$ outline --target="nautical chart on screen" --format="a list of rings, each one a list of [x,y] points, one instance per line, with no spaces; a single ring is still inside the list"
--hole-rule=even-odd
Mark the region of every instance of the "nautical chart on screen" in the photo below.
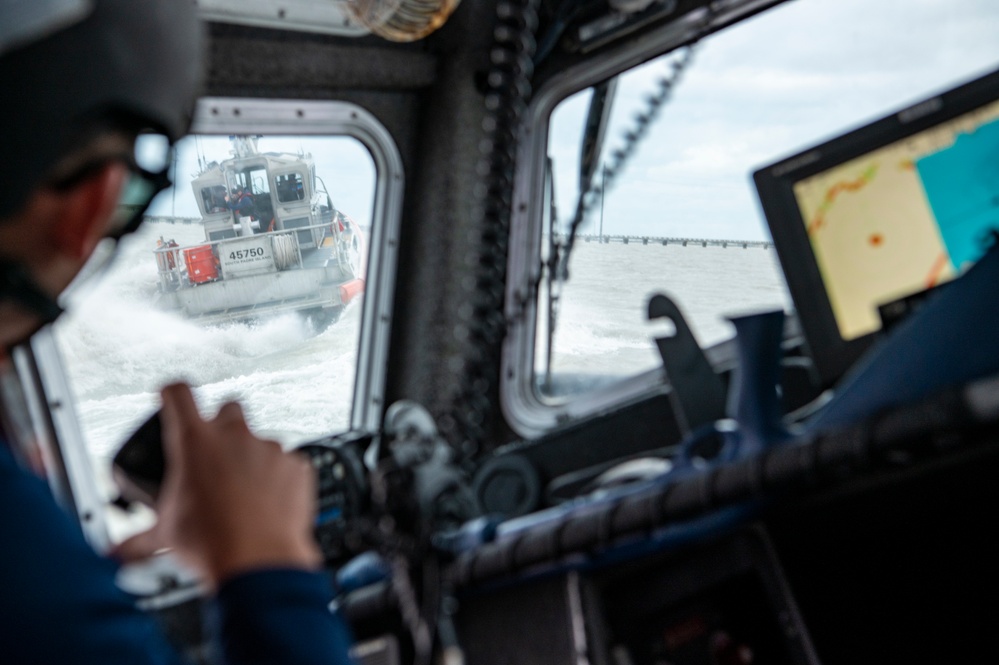
[[[955,277],[981,254],[990,231],[999,228],[999,102],[993,103],[799,181],[792,187],[843,339],[853,339],[881,328],[878,306],[932,287]]]

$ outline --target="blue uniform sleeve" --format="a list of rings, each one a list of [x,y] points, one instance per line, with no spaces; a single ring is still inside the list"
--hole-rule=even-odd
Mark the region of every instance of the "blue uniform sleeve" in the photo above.
[[[317,612],[315,608],[326,608],[331,600],[329,584],[322,575],[299,570],[271,570],[239,576],[221,585],[209,622],[209,629],[221,637],[222,662],[244,665],[271,665],[275,663],[302,665],[346,665],[350,663],[347,648],[351,641],[346,627],[340,617],[326,610]]]
[[[239,213],[244,213],[252,210],[254,206],[254,202],[251,196],[243,195],[237,200],[230,199],[227,203],[229,209]]]
[[[188,662],[173,648],[152,618],[137,609],[132,599],[115,585],[116,564],[97,555],[85,541],[77,524],[55,503],[45,483],[17,466],[5,444],[0,440],[0,609],[0,661],[21,664],[37,663],[184,665]],[[321,574],[292,570],[270,570],[242,574],[223,585],[210,609],[218,648],[226,665],[261,663],[308,664],[316,663],[333,664],[347,663],[348,635],[344,624],[327,610],[329,588]]]

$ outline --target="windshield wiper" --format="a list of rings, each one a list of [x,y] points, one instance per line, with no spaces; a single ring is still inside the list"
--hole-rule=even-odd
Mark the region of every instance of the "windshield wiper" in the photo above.
[[[618,77],[594,85],[584,126],[580,157],[580,167],[577,202],[567,241],[561,249],[557,270],[557,278],[562,281],[568,280],[568,262],[578,229],[597,195],[602,195],[604,184],[595,185],[593,181],[602,153],[614,99],[616,94]]]
[[[575,233],[585,214],[584,202],[587,194],[593,191],[592,183],[600,158],[617,86],[617,77],[594,86],[584,127],[580,158],[580,168],[578,188],[580,192],[570,233],[565,245],[559,240],[557,229],[557,208],[555,199],[553,162],[549,156],[546,166],[546,195],[548,199],[549,245],[546,269],[548,293],[548,301],[545,370],[545,388],[550,392],[554,336],[559,310],[561,287],[568,278],[567,263],[575,237]]]

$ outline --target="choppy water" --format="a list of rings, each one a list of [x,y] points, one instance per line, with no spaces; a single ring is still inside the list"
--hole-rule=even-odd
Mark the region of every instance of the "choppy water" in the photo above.
[[[647,323],[647,303],[653,293],[665,293],[676,302],[701,345],[707,346],[731,336],[735,331],[725,317],[788,307],[790,303],[774,249],[708,246],[577,243],[570,265],[570,281],[563,293],[561,309],[556,325],[553,364],[553,371],[625,375],[653,368],[661,363],[654,349],[653,336],[661,334],[662,326]],[[539,364],[544,355],[539,351]]]
[[[158,389],[167,382],[183,379],[195,386],[200,405],[209,414],[227,399],[240,400],[252,426],[289,444],[343,428],[348,424],[353,388],[355,358],[360,319],[360,301],[351,304],[338,323],[317,334],[301,315],[288,314],[256,324],[234,323],[206,328],[156,308],[157,276],[152,250],[158,237],[174,238],[182,245],[203,240],[201,226],[152,223],[126,241],[110,271],[94,288],[85,290],[56,330],[76,396],[79,415],[90,447],[99,457],[109,454],[158,404]]]

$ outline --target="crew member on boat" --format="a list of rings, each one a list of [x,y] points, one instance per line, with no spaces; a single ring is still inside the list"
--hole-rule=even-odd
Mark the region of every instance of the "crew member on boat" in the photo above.
[[[252,195],[241,186],[234,187],[231,197],[227,195],[225,199],[229,209],[233,211],[240,217],[248,217],[255,218],[255,203]]]

